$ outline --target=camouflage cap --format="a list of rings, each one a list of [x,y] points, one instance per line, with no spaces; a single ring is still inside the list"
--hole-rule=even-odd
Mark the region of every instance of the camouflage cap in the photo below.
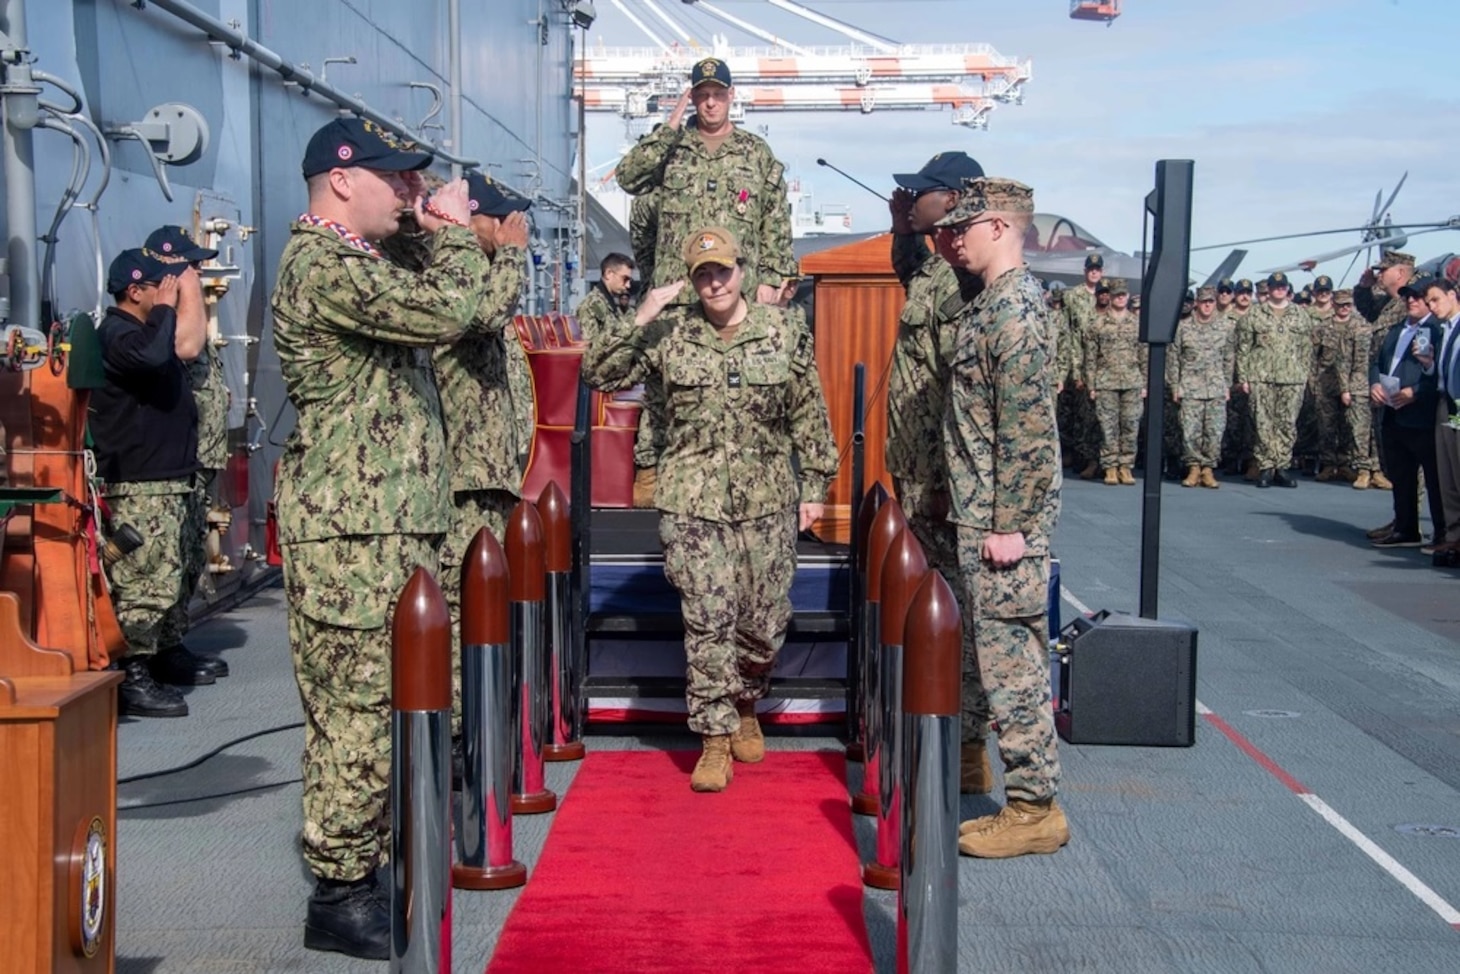
[[[1319,275],[1311,285],[1313,293],[1333,292],[1333,283],[1331,277],[1324,275]]]
[[[1268,293],[1270,289],[1270,286],[1267,279],[1264,279],[1256,283],[1256,293],[1260,295],[1264,295]]]
[[[729,88],[733,84],[730,70],[727,63],[719,58],[709,57],[701,60],[694,65],[691,75],[691,87],[696,88],[706,84],[712,84],[722,87]]]
[[[935,227],[952,227],[971,221],[984,212],[1034,212],[1033,191],[1031,187],[1013,180],[994,177],[984,177],[964,181],[964,188],[959,194],[955,207],[943,218],[936,222]]]
[[[1121,294],[1129,294],[1129,289],[1126,280],[1122,278],[1113,278],[1108,280],[1108,289],[1112,295]]]
[[[1378,265],[1381,270],[1396,266],[1414,266],[1417,260],[1411,255],[1395,250],[1385,250]]]
[[[1273,288],[1287,288],[1291,289],[1291,283],[1284,272],[1279,271],[1271,273],[1264,283],[1269,290]]]
[[[1252,281],[1244,278],[1237,281],[1234,288],[1235,293],[1252,295],[1254,288]]]
[[[1335,306],[1351,306],[1354,302],[1352,289],[1342,289],[1335,292],[1333,296],[1333,302]]]
[[[1211,286],[1202,286],[1197,289],[1195,297],[1198,302],[1203,301],[1215,301],[1217,295],[1216,288]]]
[[[737,239],[733,233],[723,227],[709,226],[691,233],[686,239],[683,249],[683,257],[691,276],[700,267],[710,262],[728,267],[736,266],[743,256]]]

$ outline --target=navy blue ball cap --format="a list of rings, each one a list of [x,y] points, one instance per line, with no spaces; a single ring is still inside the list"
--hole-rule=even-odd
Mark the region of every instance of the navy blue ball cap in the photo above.
[[[1312,284],[1312,289],[1313,293],[1330,292],[1334,290],[1332,279],[1326,275],[1319,275]]]
[[[218,250],[203,247],[193,241],[188,231],[184,227],[173,225],[164,225],[149,235],[144,245],[146,249],[159,256],[166,262],[170,259],[180,259],[187,262],[202,261],[217,257]]]
[[[121,252],[110,264],[107,277],[107,293],[116,295],[132,284],[158,283],[166,277],[178,275],[185,269],[182,264],[170,265],[143,248],[133,248]]]
[[[1098,253],[1092,253],[1085,258],[1084,266],[1085,270],[1099,269],[1103,269],[1104,264],[1102,255]]]
[[[1279,287],[1291,289],[1291,284],[1285,273],[1279,271],[1271,273],[1264,283],[1269,289]]]
[[[727,88],[733,85],[730,70],[726,62],[718,58],[711,57],[703,59],[694,65],[691,75],[691,88],[697,88],[705,84],[713,84]]]
[[[899,186],[917,192],[939,189],[961,191],[964,187],[964,181],[982,178],[985,174],[981,165],[962,150],[938,153],[916,174],[894,174],[894,180]]]
[[[431,163],[432,155],[416,150],[416,143],[406,140],[371,120],[358,118],[338,118],[319,129],[310,139],[303,160],[303,175],[307,179],[335,168],[359,167],[394,172],[414,171],[426,168]]]
[[[527,210],[531,205],[531,200],[479,172],[469,172],[466,176],[471,214],[498,217],[504,217],[512,212]]]

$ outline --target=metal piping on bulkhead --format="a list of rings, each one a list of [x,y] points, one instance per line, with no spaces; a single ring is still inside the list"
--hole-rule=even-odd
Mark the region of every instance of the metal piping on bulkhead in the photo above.
[[[462,74],[460,0],[448,0],[448,81],[451,91],[449,102],[450,139],[453,148],[459,152],[464,148],[462,108],[463,101],[462,88]],[[451,169],[453,179],[461,178],[464,167],[453,159]]]
[[[39,119],[39,86],[34,83],[28,58],[24,0],[4,0],[0,7],[0,31],[3,35],[4,82],[0,86],[0,96],[3,100],[3,169],[6,186],[7,248],[10,307],[9,320],[31,328],[41,328],[37,265],[36,195],[34,173],[33,130]]]
[[[242,32],[234,29],[183,0],[148,0],[150,5],[168,13],[202,31],[210,38],[278,73],[284,80],[295,83],[305,92],[312,92],[417,144],[422,149],[457,167],[467,168],[480,167],[477,161],[459,157],[428,141],[359,100],[340,91],[318,78],[310,71],[284,59],[277,53],[252,41]],[[458,98],[458,90],[453,84],[453,102]],[[19,0],[9,0],[7,6],[18,5]],[[452,131],[452,139],[459,138],[459,131]]]

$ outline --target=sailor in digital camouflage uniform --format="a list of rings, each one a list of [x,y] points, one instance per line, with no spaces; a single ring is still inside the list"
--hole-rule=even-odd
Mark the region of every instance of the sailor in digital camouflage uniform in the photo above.
[[[960,591],[956,533],[949,519],[948,470],[941,450],[949,370],[966,301],[964,287],[978,285],[965,270],[953,268],[942,254],[929,251],[926,237],[953,207],[965,180],[984,175],[981,166],[964,152],[953,151],[936,154],[918,173],[897,174],[892,202],[892,264],[906,292],[888,381],[885,459],[897,499],[932,569],[942,572],[956,591]],[[993,785],[987,749],[988,703],[978,676],[971,614],[964,609],[963,693],[961,731],[961,790],[965,793],[987,793]]]
[[[1286,473],[1292,459],[1298,416],[1312,356],[1312,322],[1305,310],[1290,302],[1291,285],[1283,272],[1275,272],[1267,278],[1269,301],[1253,309],[1237,326],[1236,374],[1239,385],[1250,397],[1256,435],[1256,459],[1259,470],[1258,487],[1297,487],[1296,481]]]
[[[1086,378],[1089,399],[1094,403],[1102,435],[1100,461],[1106,485],[1134,485],[1133,469],[1143,403],[1146,393],[1147,347],[1139,340],[1139,320],[1128,308],[1129,292],[1124,279],[1111,279],[1109,283],[1112,299],[1111,310],[1096,314],[1083,339],[1083,372]]]
[[[796,276],[784,169],[764,140],[733,125],[728,115],[734,94],[729,66],[719,58],[707,58],[694,65],[689,85],[667,121],[640,140],[620,161],[615,171],[618,183],[629,195],[656,194],[654,259],[640,262],[653,270],[648,282],[654,288],[682,278],[677,257],[681,244],[695,228],[721,225],[736,235],[745,254],[744,284],[753,300],[773,305],[784,280]],[[697,115],[693,127],[682,126],[686,107],[692,101]],[[686,288],[678,302],[693,303],[694,292]]]
[[[1299,453],[1317,459],[1316,480],[1325,481],[1341,478],[1349,463],[1346,387],[1349,369],[1348,356],[1352,341],[1351,303],[1342,319],[1338,319],[1331,278],[1321,274],[1312,284],[1312,302],[1305,308],[1313,322],[1311,335],[1313,355],[1304,413],[1300,418]],[[1301,448],[1306,435],[1308,450]]]
[[[1184,450],[1182,461],[1187,470],[1182,486],[1218,488],[1214,469],[1218,464],[1235,364],[1235,327],[1232,321],[1216,312],[1217,296],[1214,288],[1206,286],[1197,289],[1194,313],[1178,327],[1170,355],[1172,366],[1172,399],[1179,406]]]
[[[640,289],[645,291],[651,284],[654,274],[655,248],[658,230],[657,190],[652,189],[632,198],[630,205],[628,232],[631,250],[640,274]]]
[[[966,603],[973,615],[980,672],[997,730],[1008,804],[997,814],[965,822],[960,828],[960,852],[995,859],[1057,850],[1069,840],[1068,824],[1055,799],[1061,775],[1050,701],[1047,603],[1050,577],[1049,548],[1058,515],[1062,479],[1056,423],[1050,331],[1057,326],[1045,309],[1039,284],[1023,264],[1022,242],[1034,209],[1032,189],[1013,180],[988,178],[971,181],[943,223],[957,231],[961,265],[985,283],[962,320],[952,367],[944,436],[951,491],[951,519],[956,526]]]
[[[707,227],[691,233],[684,243],[682,264],[700,300],[694,305],[669,308],[683,286],[677,279],[650,292],[632,324],[598,337],[582,361],[584,381],[606,391],[629,387],[656,372],[664,378],[666,438],[656,496],[667,579],[680,591],[685,632],[689,727],[702,736],[703,752],[690,780],[694,791],[723,791],[733,776],[731,758],[754,763],[765,755],[754,706],[764,695],[792,613],[789,590],[796,567],[796,534],[821,516],[825,492],[838,464],[810,336],[776,306],[747,302],[742,292],[743,258],[734,235],[722,227]]]
[[[171,667],[155,666],[155,657],[170,618],[186,610],[195,530],[190,508],[198,466],[198,417],[187,368],[206,340],[205,320],[194,309],[185,316],[178,314],[183,292],[196,288],[196,272],[179,263],[166,264],[144,248],[120,253],[108,267],[107,291],[114,298],[98,329],[106,383],[91,395],[88,423],[114,538],[127,525],[141,536],[140,546],[107,566],[110,593],[128,648],[116,665],[125,675],[118,694],[119,713],[132,717],[179,717],[188,715],[188,705],[175,689],[157,682],[152,671],[175,682],[204,682],[207,675],[176,659]]]
[[[208,516],[213,507],[210,491],[227,462],[228,414],[231,397],[224,377],[221,357],[210,336],[204,340],[197,357],[186,364],[198,414],[198,471],[189,497],[183,535],[186,543],[183,552],[185,595],[170,609],[158,632],[158,651],[152,662],[153,675],[163,682],[187,685],[208,685],[229,674],[227,663],[217,657],[196,655],[181,642],[192,624],[188,607],[208,564],[205,542],[209,529]],[[181,281],[177,311],[180,326],[202,331],[206,336],[208,312],[200,278],[200,263],[217,257],[218,251],[198,245],[185,228],[168,224],[152,232],[143,246],[165,264],[192,268],[196,273]]]
[[[1056,366],[1061,438],[1070,448],[1070,462],[1064,465],[1080,469],[1082,476],[1089,480],[1095,476],[1099,466],[1100,431],[1099,422],[1087,393],[1083,355],[1085,336],[1097,312],[1097,295],[1104,277],[1103,256],[1097,252],[1085,256],[1083,285],[1065,289],[1062,300],[1063,320]]]
[[[442,407],[452,507],[452,526],[439,548],[440,582],[452,619],[453,657],[453,735],[460,736],[460,572],[468,547],[480,529],[486,527],[504,545],[506,520],[520,498],[522,474],[519,458],[527,453],[532,427],[521,419],[533,415],[530,385],[525,393],[515,379],[514,358],[526,362],[513,323],[527,266],[529,200],[479,172],[466,174],[470,215],[469,226],[491,264],[487,296],[471,329],[459,341],[433,349],[433,364]],[[413,216],[402,221],[410,226],[380,243],[384,254],[411,271],[423,272],[430,266],[432,236],[415,225]]]
[[[631,257],[620,253],[609,253],[600,263],[600,279],[590,287],[588,293],[574,310],[583,340],[589,343],[599,334],[610,330],[623,319],[633,317],[635,309],[627,298],[632,289],[635,264]]]
[[[431,351],[490,323],[480,315],[492,287],[491,263],[468,226],[470,212],[465,181],[453,181],[434,196],[428,212],[412,172],[431,160],[368,120],[336,119],[313,134],[303,159],[310,209],[291,225],[272,300],[274,336],[286,391],[299,416],[278,468],[277,504],[291,647],[306,723],[303,769],[303,857],[318,881],[306,917],[305,946],[379,959],[389,954],[390,921],[386,898],[373,879],[388,852],[391,615],[396,599],[417,566],[436,571],[439,545],[452,526],[446,443]],[[432,234],[428,265],[418,273],[383,258],[372,242],[394,235],[413,200],[417,224]]]
[[[1334,328],[1342,327],[1338,357],[1340,369],[1339,381],[1342,425],[1340,429],[1340,477],[1359,489],[1368,489],[1379,468],[1377,460],[1370,455],[1371,429],[1373,415],[1369,403],[1368,367],[1371,330],[1369,323],[1354,312],[1353,290],[1343,289],[1334,293],[1334,315],[1330,322]]]

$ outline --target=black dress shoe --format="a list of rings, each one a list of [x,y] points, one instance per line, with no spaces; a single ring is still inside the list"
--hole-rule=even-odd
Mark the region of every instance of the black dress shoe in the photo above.
[[[1291,488],[1296,488],[1299,484],[1284,471],[1279,470],[1274,473],[1272,481],[1273,485],[1280,487]]]
[[[388,960],[390,954],[391,920],[386,896],[372,874],[360,880],[345,882],[320,879],[308,902],[304,944],[307,949],[337,952],[366,960]]]
[[[1263,469],[1260,473],[1254,485],[1259,488],[1270,488],[1274,482],[1274,472],[1269,469]]]
[[[1374,540],[1370,542],[1374,547],[1385,548],[1410,547],[1419,548],[1425,543],[1420,535],[1405,535],[1396,532]]]
[[[174,646],[159,650],[151,660],[152,676],[161,683],[176,685],[193,686],[214,684],[216,678],[212,670],[204,665],[203,661],[188,651],[180,643]]]
[[[148,662],[144,659],[130,658],[116,665],[126,676],[118,688],[118,714],[125,716],[152,717],[186,717],[189,712],[188,706],[178,691],[158,683],[150,673]]]
[[[157,656],[173,655],[186,666],[209,672],[214,677],[220,679],[229,676],[230,671],[227,663],[220,658],[198,655],[187,648],[185,644],[180,643],[172,646],[159,648]]]

